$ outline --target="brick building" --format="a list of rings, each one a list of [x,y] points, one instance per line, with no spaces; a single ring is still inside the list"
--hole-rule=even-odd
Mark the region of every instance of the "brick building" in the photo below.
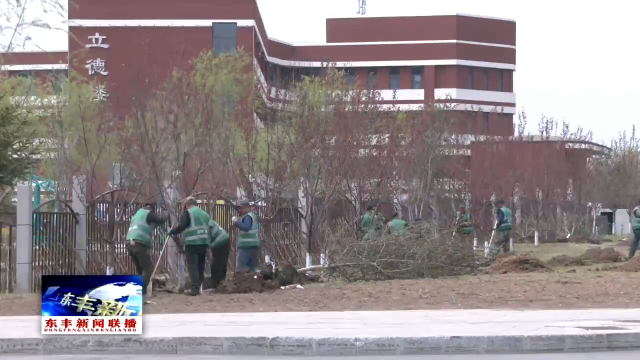
[[[456,14],[432,16],[334,18],[326,20],[326,42],[321,44],[290,44],[270,37],[264,25],[256,0],[185,0],[178,2],[167,0],[114,0],[106,1],[74,0],[69,8],[69,52],[45,53],[10,53],[3,57],[3,69],[17,76],[67,76],[70,70],[86,76],[98,78],[101,86],[95,89],[97,97],[122,104],[137,96],[143,83],[145,88],[164,80],[169,70],[187,62],[198,54],[213,48],[218,52],[239,48],[253,55],[255,72],[265,87],[278,87],[305,75],[319,73],[325,64],[331,63],[345,71],[348,77],[364,86],[380,91],[383,103],[396,104],[403,110],[417,109],[427,103],[445,103],[453,106],[450,111],[465,113],[464,133],[468,136],[468,146],[460,153],[471,172],[478,172],[487,167],[487,158],[496,157],[495,142],[486,143],[484,137],[509,137],[514,135],[514,116],[516,112],[516,98],[513,88],[513,79],[516,66],[516,22],[511,20]],[[562,168],[567,169],[567,179],[577,179],[586,167],[586,159],[595,152],[603,151],[597,145],[549,139],[531,139],[510,145],[508,152],[511,159],[530,158],[535,160],[528,164],[516,161],[510,165],[532,168],[545,165],[539,161],[540,148]],[[483,181],[475,184],[475,189],[491,186]]]

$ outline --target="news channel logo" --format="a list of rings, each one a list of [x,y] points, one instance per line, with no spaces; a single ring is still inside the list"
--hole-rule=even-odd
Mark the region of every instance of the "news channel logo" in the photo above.
[[[143,297],[142,292],[142,280],[140,276],[118,275],[108,276],[104,275],[74,276],[42,276],[42,334],[49,334],[110,334],[141,334]]]

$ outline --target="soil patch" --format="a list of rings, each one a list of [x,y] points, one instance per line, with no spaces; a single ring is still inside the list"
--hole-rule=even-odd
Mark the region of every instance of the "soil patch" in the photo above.
[[[640,297],[640,287],[628,285],[640,281],[640,272],[600,272],[570,273],[546,272],[540,273],[468,276],[453,278],[347,283],[336,282],[304,285],[304,289],[288,289],[257,293],[233,294],[204,294],[200,296],[187,296],[175,293],[159,293],[151,299],[154,303],[143,306],[145,314],[264,312],[354,311],[465,309],[542,309],[635,308]],[[0,294],[0,316],[41,315],[39,294]]]
[[[538,272],[549,272],[554,270],[552,268],[534,256],[527,254],[528,255],[512,256],[498,259],[491,265],[487,268],[486,272],[490,274],[525,273]]]
[[[633,257],[627,262],[618,268],[619,271],[630,272],[640,272],[640,257]]]
[[[280,285],[276,280],[265,280],[261,273],[240,273],[234,274],[233,278],[224,281],[215,291],[222,294],[236,294],[259,293],[266,291],[278,289]]]
[[[620,262],[624,261],[623,255],[613,248],[608,246],[607,248],[594,248],[588,249],[583,255],[579,256],[582,261],[594,264],[601,263],[609,263]]]
[[[560,255],[554,257],[548,261],[547,260],[547,264],[553,267],[572,266],[581,266],[586,265],[584,261],[579,258],[571,257],[573,256],[564,255]]]
[[[617,243],[618,246],[623,246],[630,247],[632,244],[632,240],[628,239],[624,239],[626,240],[622,240]]]

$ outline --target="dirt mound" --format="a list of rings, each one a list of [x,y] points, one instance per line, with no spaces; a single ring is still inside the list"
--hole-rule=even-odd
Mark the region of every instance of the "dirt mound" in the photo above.
[[[546,263],[549,265],[554,267],[569,266],[581,266],[585,265],[584,261],[579,258],[572,257],[567,255],[560,255],[554,257]]]
[[[497,259],[496,262],[489,266],[486,272],[490,274],[524,273],[539,272],[549,272],[554,270],[552,268],[532,255],[521,255],[519,256],[513,256]]]
[[[233,278],[229,280],[225,280],[216,290],[217,292],[227,294],[259,293],[270,290],[279,289],[279,282],[272,280],[265,280],[261,274],[257,273],[240,273],[238,274],[234,274]]]
[[[619,271],[630,272],[640,272],[640,257],[633,257],[627,262],[618,268]]]
[[[583,261],[594,264],[599,263],[606,263],[619,262],[623,261],[623,255],[618,252],[613,248],[609,247],[605,248],[596,248],[588,249],[584,254],[579,257]]]

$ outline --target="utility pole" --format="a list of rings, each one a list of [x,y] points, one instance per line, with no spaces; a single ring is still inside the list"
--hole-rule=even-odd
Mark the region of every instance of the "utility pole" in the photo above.
[[[358,10],[357,15],[365,15],[366,13],[366,0],[358,0],[358,5],[359,9]]]

